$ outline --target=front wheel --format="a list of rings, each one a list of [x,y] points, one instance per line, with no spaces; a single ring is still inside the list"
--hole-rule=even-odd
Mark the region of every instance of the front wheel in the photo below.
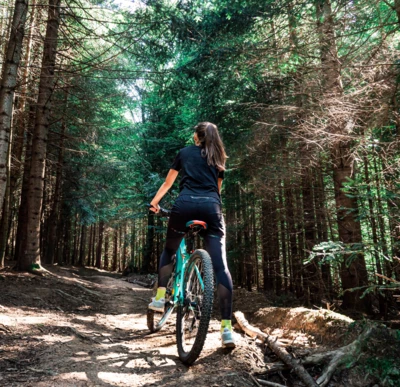
[[[184,279],[184,300],[183,304],[178,305],[177,316],[177,327],[176,331],[177,339],[178,352],[180,360],[186,364],[190,365],[197,359],[204,345],[211,316],[213,301],[213,290],[214,284],[212,263],[209,254],[204,250],[198,249],[190,257]]]

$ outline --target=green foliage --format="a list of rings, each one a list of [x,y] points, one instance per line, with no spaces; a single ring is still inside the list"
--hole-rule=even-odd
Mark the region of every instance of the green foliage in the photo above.
[[[214,121],[219,127],[230,158],[224,186],[226,210],[235,214],[234,224],[228,224],[228,231],[232,241],[228,253],[238,273],[247,246],[236,237],[242,234],[245,226],[241,216],[243,203],[254,203],[257,211],[266,195],[277,201],[282,187],[292,190],[297,208],[293,216],[298,232],[295,238],[299,252],[306,246],[300,239],[304,230],[302,179],[311,170],[312,188],[325,208],[317,214],[329,220],[329,231],[313,230],[315,245],[306,264],[313,260],[337,270],[342,263],[348,266],[363,255],[369,268],[374,267],[377,255],[382,262],[391,258],[391,251],[396,248],[394,229],[400,201],[398,163],[395,141],[398,135],[397,115],[390,111],[395,99],[393,84],[397,70],[380,65],[394,62],[398,53],[397,14],[384,2],[336,2],[332,23],[338,50],[344,98],[331,104],[324,94],[321,53],[323,49],[314,2],[286,2],[245,0],[235,1],[150,1],[132,11],[121,11],[106,3],[90,19],[84,10],[77,10],[77,17],[66,19],[83,43],[76,46],[74,61],[70,64],[78,74],[72,80],[67,112],[71,151],[66,157],[64,196],[72,214],[78,214],[80,223],[91,224],[102,220],[116,224],[126,219],[144,217],[143,204],[150,200],[162,182],[177,151],[192,141],[192,127],[201,120]],[[349,198],[356,199],[357,205],[350,208],[336,208],[331,169],[332,124],[345,125],[351,144],[353,175],[345,181],[343,189]],[[339,242],[336,215],[354,216],[361,225],[362,242],[347,244]],[[372,226],[381,228],[378,242],[372,239]],[[169,205],[177,193],[176,185],[164,201]],[[283,228],[288,226],[287,214],[281,209]],[[315,170],[321,170],[322,183],[315,181]],[[366,165],[370,174],[367,182],[365,172]]]
[[[372,375],[381,385],[395,387],[400,385],[400,369],[398,361],[400,342],[400,331],[396,330],[397,337],[382,337],[382,341],[378,342],[374,340],[371,340],[368,345],[371,346],[370,351],[372,352],[372,356],[362,359],[360,368],[361,368],[364,374]],[[385,345],[385,341],[389,339],[390,345]]]
[[[357,256],[364,254],[364,243],[359,243],[345,244],[339,241],[328,241],[326,242],[322,242],[314,246],[310,256],[309,260],[304,263],[305,265],[309,263],[314,259],[318,258],[319,264],[340,264],[344,259],[346,266],[350,266],[353,261],[359,257]]]

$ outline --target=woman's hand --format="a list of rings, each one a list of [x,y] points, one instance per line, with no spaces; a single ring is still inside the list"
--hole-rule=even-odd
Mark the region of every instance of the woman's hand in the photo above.
[[[151,205],[150,210],[155,213],[158,213],[160,211],[160,207],[158,203],[151,202],[150,205]]]
[[[157,193],[151,202],[151,206],[150,210],[157,214],[160,210],[159,204],[158,204],[171,187],[173,184],[175,180],[178,175],[178,171],[171,169],[170,169],[166,179],[164,183],[162,184]]]

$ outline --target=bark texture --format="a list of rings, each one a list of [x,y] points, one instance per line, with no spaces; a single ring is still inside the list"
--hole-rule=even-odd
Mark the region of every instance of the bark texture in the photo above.
[[[28,193],[28,217],[26,247],[25,252],[19,266],[21,270],[31,270],[36,268],[40,263],[40,230],[42,209],[46,154],[47,154],[47,139],[49,123],[49,118],[51,106],[51,97],[54,90],[54,77],[59,24],[60,4],[60,0],[50,0],[49,5],[48,18],[39,86],[39,93],[36,111],[35,124],[32,146],[32,154]]]
[[[17,75],[21,57],[23,39],[28,7],[28,0],[16,0],[10,36],[7,46],[5,60],[3,66],[0,87],[0,208],[2,207],[4,199],[7,183],[7,159],[10,137],[13,105],[14,101],[14,96],[17,83]]]
[[[354,308],[364,311],[369,310],[370,304],[367,297],[360,299],[363,290],[351,290],[369,285],[364,254],[361,248],[362,239],[360,222],[356,220],[358,213],[358,205],[356,197],[351,197],[345,193],[344,188],[349,179],[354,178],[355,174],[353,160],[351,153],[351,143],[347,136],[346,126],[348,123],[341,120],[335,121],[331,118],[329,124],[328,132],[332,135],[331,156],[333,171],[333,176],[339,238],[346,246],[349,251],[357,246],[357,252],[348,251],[344,253],[341,265],[341,279],[344,292],[343,303],[343,308]],[[335,104],[343,95],[343,90],[341,78],[340,62],[336,45],[332,8],[329,0],[316,0],[317,23],[320,40],[320,49],[324,94],[328,104]]]

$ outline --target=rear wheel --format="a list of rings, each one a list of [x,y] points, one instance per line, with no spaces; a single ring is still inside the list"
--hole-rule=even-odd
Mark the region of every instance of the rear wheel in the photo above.
[[[185,275],[184,286],[184,301],[183,305],[178,305],[177,318],[177,327],[176,331],[177,337],[178,354],[181,361],[189,365],[193,363],[199,356],[204,345],[211,316],[213,301],[213,288],[214,284],[212,263],[209,254],[204,250],[196,250],[190,258]]]
[[[159,312],[148,309],[147,312],[147,325],[149,329],[152,333],[159,331],[164,325],[172,313],[174,308],[173,297],[173,287],[175,267],[174,266],[172,274],[169,280],[166,288],[165,301],[165,307],[164,312]]]

